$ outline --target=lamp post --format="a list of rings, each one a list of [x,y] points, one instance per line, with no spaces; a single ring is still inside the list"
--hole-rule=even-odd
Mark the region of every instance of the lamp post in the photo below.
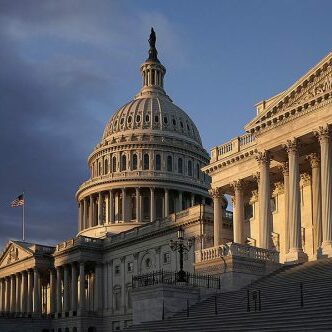
[[[189,251],[193,244],[191,239],[187,239],[187,244],[184,243],[184,231],[182,227],[180,226],[177,233],[177,239],[179,240],[173,241],[175,240],[170,240],[169,245],[172,251],[177,251],[179,252],[180,264],[180,268],[178,272],[177,273],[177,281],[180,282],[186,282],[186,274],[184,270],[183,269],[183,259],[184,253],[185,251]]]

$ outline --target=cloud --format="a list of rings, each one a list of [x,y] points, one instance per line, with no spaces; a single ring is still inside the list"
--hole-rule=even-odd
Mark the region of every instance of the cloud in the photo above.
[[[139,82],[137,67],[147,54],[147,40],[150,26],[155,25],[159,37],[163,40],[163,56],[171,58],[171,52],[179,48],[178,35],[165,16],[157,12],[151,13],[142,10],[132,11],[129,5],[107,1],[64,1],[2,2],[0,16],[0,92],[0,151],[2,158],[0,166],[0,246],[11,238],[21,238],[21,210],[10,208],[10,202],[24,189],[26,194],[26,216],[28,241],[55,243],[75,235],[77,226],[76,207],[74,195],[78,185],[88,177],[86,161],[88,155],[101,136],[107,120],[119,105],[120,97],[128,99],[140,88],[133,83]],[[183,51],[179,50],[179,58]]]

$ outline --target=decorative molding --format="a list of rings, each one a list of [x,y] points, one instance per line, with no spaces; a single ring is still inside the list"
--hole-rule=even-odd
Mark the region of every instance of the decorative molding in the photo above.
[[[314,133],[316,137],[320,143],[325,143],[329,141],[331,134],[331,130],[330,130],[328,125],[324,126],[320,126]]]
[[[279,181],[273,184],[273,187],[272,196],[275,196],[279,194],[283,194],[284,192],[284,183]]]
[[[300,185],[302,186],[306,186],[310,185],[311,181],[311,176],[307,173],[301,173],[300,176]]]
[[[281,146],[286,150],[286,151],[288,154],[293,153],[298,153],[299,143],[298,139],[296,138],[292,138],[294,139],[287,140],[287,142]]]
[[[250,203],[254,203],[258,201],[258,190],[255,190],[251,191],[251,196],[249,201]]]
[[[220,187],[218,187],[214,188],[209,189],[209,191],[208,191],[210,196],[214,199],[217,198],[221,198],[222,194],[223,195],[222,191]]]
[[[306,160],[308,160],[310,164],[311,168],[316,168],[320,167],[320,158],[318,154],[316,153],[312,153],[306,156]]]
[[[266,150],[258,152],[257,153],[255,157],[259,165],[266,164],[264,165],[269,165],[270,163],[271,158],[270,157],[270,152]]]

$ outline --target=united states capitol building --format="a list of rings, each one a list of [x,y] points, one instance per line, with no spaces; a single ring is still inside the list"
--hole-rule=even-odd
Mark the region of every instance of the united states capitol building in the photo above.
[[[298,279],[302,288],[296,294],[304,311],[307,295],[303,277],[332,276],[330,258],[332,254],[332,151],[331,140],[332,110],[332,53],[330,53],[291,86],[271,98],[256,103],[256,115],[244,128],[244,133],[219,146],[212,148],[209,155],[204,148],[197,128],[186,112],[174,104],[163,87],[166,69],[158,58],[155,33],[151,31],[148,57],[140,67],[142,86],[135,98],[118,109],[107,122],[100,141],[87,158],[91,177],[80,185],[76,193],[78,208],[78,230],[76,236],[53,246],[11,240],[2,251],[0,262],[0,331],[81,332],[130,330],[135,331],[161,331],[169,325],[169,331],[185,330],[185,321],[192,331],[224,331],[219,325],[228,323],[227,303],[240,321],[255,308],[257,322],[265,317],[262,306],[267,282],[277,285],[279,295],[292,292],[282,287]],[[177,284],[176,274],[182,263],[188,277]],[[181,241],[185,249],[181,257],[173,244]],[[203,315],[212,295],[211,317]],[[244,295],[239,303],[234,302],[242,290]],[[285,303],[285,311],[289,309],[293,302]],[[179,324],[181,311],[186,313]],[[199,316],[205,327],[199,327]],[[311,297],[310,308],[316,305]],[[220,317],[212,324],[212,317]],[[179,238],[179,229],[185,235]],[[233,327],[232,331],[243,330]]]

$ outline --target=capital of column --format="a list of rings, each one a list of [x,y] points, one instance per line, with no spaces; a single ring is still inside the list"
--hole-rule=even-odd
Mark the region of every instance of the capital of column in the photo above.
[[[292,138],[294,139],[289,140],[284,144],[282,145],[284,149],[285,149],[288,154],[293,153],[298,153],[299,143],[298,139],[296,138]]]
[[[266,150],[262,151],[261,151],[256,154],[256,156],[255,156],[257,161],[259,165],[264,164],[269,165],[270,163],[270,152]]]
[[[310,164],[311,168],[316,168],[320,167],[320,158],[318,154],[316,153],[312,153],[306,156],[306,160],[308,160]]]
[[[233,181],[231,185],[235,193],[237,191],[242,191],[244,189],[245,183],[242,179],[238,179],[240,180]]]
[[[289,174],[289,163],[287,162],[282,162],[279,167],[279,168],[281,171],[283,175],[284,176],[288,176]]]
[[[209,189],[209,194],[213,199],[220,198],[221,198],[222,194],[223,195],[222,191],[220,187],[215,187],[217,188],[213,188]]]
[[[331,134],[331,131],[327,124],[326,126],[320,126],[315,132],[314,130],[314,134],[320,143],[324,142],[328,142],[330,138]]]

